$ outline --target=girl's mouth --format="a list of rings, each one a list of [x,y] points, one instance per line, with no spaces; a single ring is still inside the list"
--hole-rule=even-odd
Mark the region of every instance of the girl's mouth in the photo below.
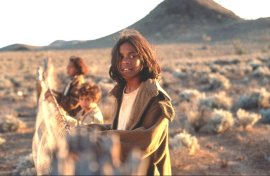
[[[128,71],[132,71],[132,69],[130,68],[123,68],[122,71],[124,72]]]

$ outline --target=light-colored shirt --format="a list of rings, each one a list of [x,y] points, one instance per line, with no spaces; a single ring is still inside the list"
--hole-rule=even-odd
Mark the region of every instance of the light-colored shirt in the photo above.
[[[80,110],[76,115],[75,118],[68,115],[65,116],[67,121],[68,125],[72,127],[83,125],[91,124],[94,123],[99,124],[103,124],[103,116],[101,111],[98,107],[97,105],[92,107],[91,106],[91,110],[87,112],[84,112],[84,110]]]
[[[83,109],[79,111],[76,115],[76,119],[81,123],[79,124],[90,124],[92,123],[103,124],[103,116],[101,111],[97,105],[96,105],[92,107],[91,107],[90,111],[86,112],[85,113]]]
[[[137,89],[128,94],[123,92],[122,101],[119,113],[118,123],[117,128],[119,130],[126,130],[126,126],[128,123],[129,122],[132,111],[132,108],[134,104],[138,91],[140,87],[140,85]]]

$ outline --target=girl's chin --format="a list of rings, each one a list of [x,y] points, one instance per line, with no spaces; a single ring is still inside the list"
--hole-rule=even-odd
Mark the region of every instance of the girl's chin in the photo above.
[[[132,76],[127,75],[123,75],[123,77],[126,81],[132,78]]]

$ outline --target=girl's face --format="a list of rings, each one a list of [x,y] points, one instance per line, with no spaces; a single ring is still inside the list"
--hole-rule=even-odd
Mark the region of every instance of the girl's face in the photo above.
[[[90,110],[90,109],[94,103],[90,97],[86,96],[80,96],[79,99],[79,103],[82,109],[86,111],[89,110]]]
[[[70,63],[67,65],[67,74],[71,77],[75,76],[77,73],[77,72],[76,68],[72,62],[68,62]]]
[[[130,43],[126,42],[121,45],[119,49],[120,57],[119,64],[118,68],[120,73],[124,79],[128,82],[135,79],[140,79],[140,73],[143,67],[142,62],[139,57],[135,49]]]

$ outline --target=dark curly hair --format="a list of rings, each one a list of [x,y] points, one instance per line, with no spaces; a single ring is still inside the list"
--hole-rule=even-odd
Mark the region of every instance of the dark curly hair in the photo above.
[[[84,75],[88,74],[89,70],[88,66],[86,65],[81,57],[77,56],[71,56],[69,60],[74,66],[76,68],[77,72],[76,74],[78,75],[82,75],[80,74]]]
[[[81,96],[86,96],[91,98],[93,102],[97,103],[101,98],[101,89],[95,84],[88,82],[84,83],[83,83],[78,91],[78,95]]]
[[[121,45],[125,43],[128,43],[132,45],[135,49],[143,65],[143,69],[140,73],[141,81],[145,81],[150,78],[154,79],[158,79],[160,76],[160,67],[156,59],[156,55],[154,51],[149,43],[138,31],[131,29],[126,29],[120,33],[120,37],[112,49],[111,54],[111,65],[109,70],[109,74],[111,78],[117,82],[119,84],[123,86],[126,82],[120,73],[118,69],[118,67],[120,60],[120,55],[119,50]]]

